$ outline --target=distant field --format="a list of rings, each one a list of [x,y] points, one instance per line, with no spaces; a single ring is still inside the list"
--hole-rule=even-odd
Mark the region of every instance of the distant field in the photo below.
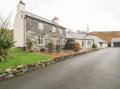
[[[112,38],[120,38],[120,31],[110,31],[104,32],[100,31],[102,32],[90,32],[90,36],[91,35],[97,36],[104,40],[108,42],[111,42]]]

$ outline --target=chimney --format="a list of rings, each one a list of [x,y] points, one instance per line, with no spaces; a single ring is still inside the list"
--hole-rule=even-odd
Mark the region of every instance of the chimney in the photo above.
[[[18,13],[20,11],[25,11],[25,3],[21,0],[20,0],[18,4],[17,9]]]
[[[55,16],[52,21],[53,23],[58,24],[59,24],[59,18],[58,18]]]

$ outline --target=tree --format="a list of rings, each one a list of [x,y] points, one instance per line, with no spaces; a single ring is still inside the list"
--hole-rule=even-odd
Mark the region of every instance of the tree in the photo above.
[[[92,48],[97,48],[97,45],[94,43],[93,42]]]
[[[52,53],[54,49],[54,47],[52,43],[50,41],[47,45],[48,51]]]
[[[64,47],[64,49],[70,50],[74,48],[73,47],[75,42],[73,39],[68,39]]]

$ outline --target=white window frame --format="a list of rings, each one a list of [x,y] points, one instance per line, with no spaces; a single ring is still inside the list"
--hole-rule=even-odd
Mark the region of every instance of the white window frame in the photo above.
[[[64,45],[65,41],[64,43],[64,38],[62,38],[62,45]]]
[[[85,41],[83,39],[81,43],[83,45],[81,45],[83,49],[85,46]]]
[[[56,27],[54,26],[52,26],[52,32],[56,32]]]
[[[43,35],[38,35],[37,44],[40,46],[44,46],[45,42],[45,39]],[[41,43],[41,39],[42,41],[44,43]]]
[[[38,29],[43,30],[44,28],[44,24],[42,22],[38,22]]]
[[[63,32],[62,29],[59,29],[60,34],[64,33]]]
[[[91,40],[88,40],[87,45],[91,45],[92,44]]]

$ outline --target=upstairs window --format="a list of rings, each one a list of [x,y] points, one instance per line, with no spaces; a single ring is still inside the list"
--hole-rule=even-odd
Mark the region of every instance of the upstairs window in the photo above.
[[[38,29],[43,30],[44,28],[44,26],[42,22],[39,22],[38,25]]]
[[[56,32],[56,27],[53,26],[52,28],[52,32]]]
[[[63,37],[62,40],[62,45],[66,44],[65,43]]]
[[[62,34],[63,33],[61,28],[60,30],[59,28],[59,32]]]

